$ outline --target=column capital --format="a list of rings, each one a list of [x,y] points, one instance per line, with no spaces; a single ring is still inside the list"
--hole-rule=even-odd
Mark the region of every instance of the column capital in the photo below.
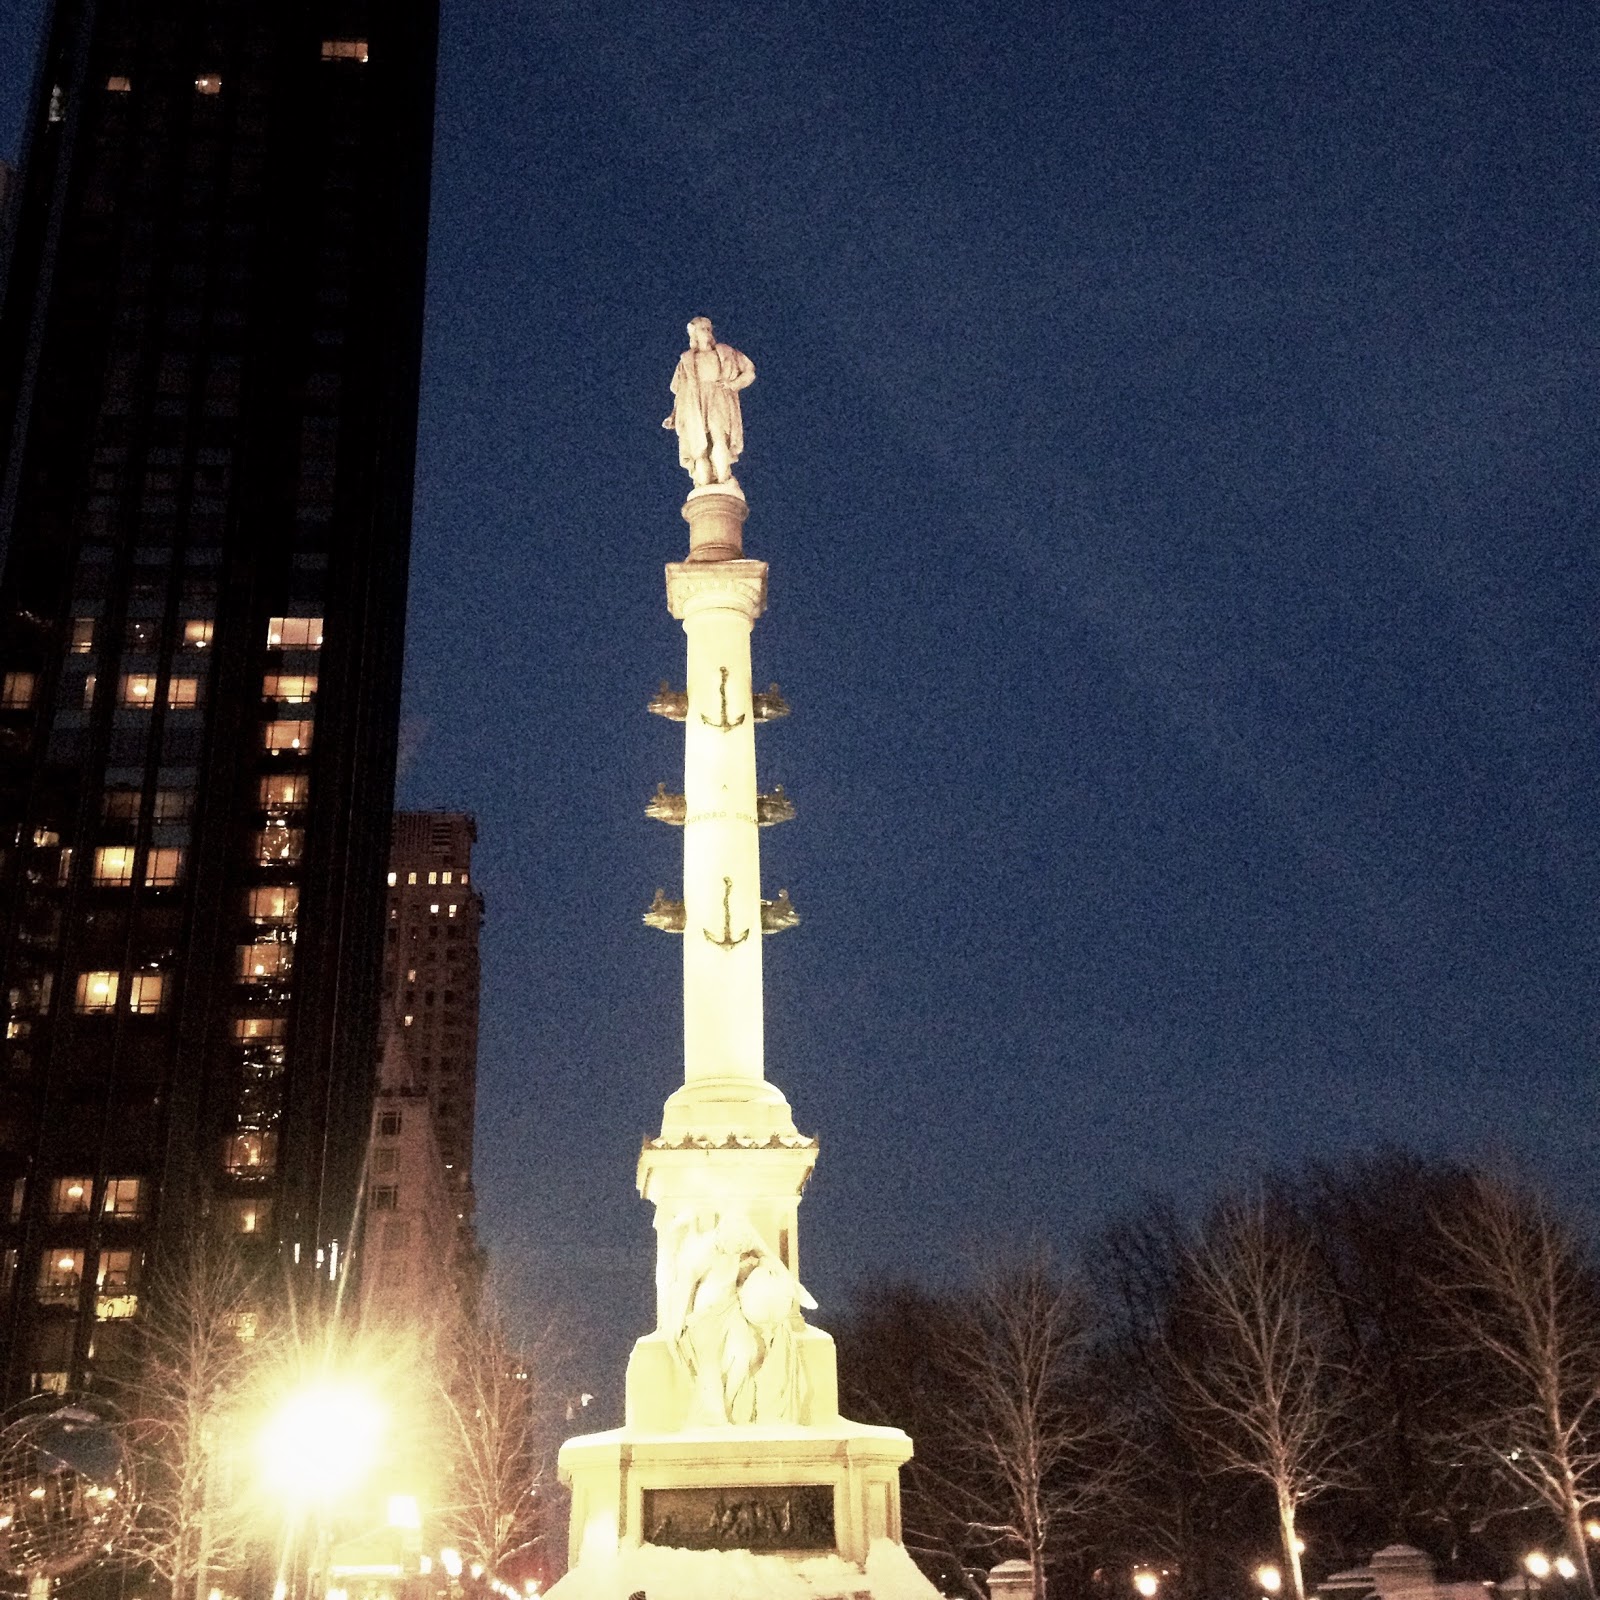
[[[667,564],[665,571],[668,608],[672,616],[681,621],[706,610],[732,610],[741,614],[751,623],[765,610],[768,568],[765,562],[744,559],[715,562],[688,561]]]

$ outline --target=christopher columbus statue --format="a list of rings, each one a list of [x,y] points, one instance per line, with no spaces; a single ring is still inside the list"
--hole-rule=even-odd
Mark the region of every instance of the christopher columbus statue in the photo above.
[[[691,475],[696,487],[733,483],[732,467],[743,451],[743,432],[739,392],[754,382],[755,370],[749,359],[734,347],[716,342],[711,320],[700,315],[687,324],[689,347],[681,356],[670,384],[675,407],[662,426],[677,430],[680,463]]]

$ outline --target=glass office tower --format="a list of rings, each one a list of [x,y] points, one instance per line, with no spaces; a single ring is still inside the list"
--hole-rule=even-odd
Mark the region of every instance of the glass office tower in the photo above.
[[[414,463],[438,0],[57,0],[47,22],[22,164],[10,195],[0,353],[0,947],[0,1357],[5,1395],[94,1384],[127,1347],[152,1270],[209,1228],[310,1284],[337,1280],[350,1230],[372,1100]]]

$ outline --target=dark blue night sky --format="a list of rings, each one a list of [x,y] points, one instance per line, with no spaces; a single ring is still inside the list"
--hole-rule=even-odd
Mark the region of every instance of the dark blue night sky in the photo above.
[[[661,566],[685,545],[667,383],[688,316],[704,310],[759,369],[746,403],[750,550],[772,563],[772,608],[755,633],[757,679],[780,681],[796,715],[762,734],[763,784],[783,783],[800,817],[763,835],[769,893],[788,885],[805,925],[768,945],[769,1067],[824,1153],[805,1206],[802,1273],[827,1310],[863,1275],[943,1273],[994,1235],[1043,1228],[1065,1243],[1147,1187],[1195,1196],[1271,1164],[1391,1142],[1515,1161],[1582,1208],[1600,1209],[1596,691],[1596,10],[1584,0],[1108,3],[719,6],[446,1],[401,803],[474,810],[488,910],[477,1176],[484,1238],[519,1303],[571,1310],[606,1409],[620,1396],[620,1341],[647,1324],[653,1238],[631,1183],[637,1147],[681,1073],[679,945],[638,920],[656,885],[674,883],[681,836],[642,817],[647,794],[681,772],[681,733],[643,711],[659,678],[681,680],[683,635],[665,612]],[[39,0],[11,0],[0,25],[0,151],[16,151]]]

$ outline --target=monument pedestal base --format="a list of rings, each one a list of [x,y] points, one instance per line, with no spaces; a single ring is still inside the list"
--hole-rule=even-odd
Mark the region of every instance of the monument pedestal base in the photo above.
[[[651,1600],[668,1600],[680,1587],[698,1600],[735,1600],[747,1596],[863,1600],[930,1600],[938,1593],[921,1577],[900,1546],[898,1471],[911,1454],[911,1441],[902,1431],[836,1419],[822,1426],[772,1424],[728,1425],[653,1434],[629,1428],[569,1440],[560,1451],[560,1476],[572,1489],[568,1576],[550,1591],[550,1600],[616,1599],[643,1589]]]

